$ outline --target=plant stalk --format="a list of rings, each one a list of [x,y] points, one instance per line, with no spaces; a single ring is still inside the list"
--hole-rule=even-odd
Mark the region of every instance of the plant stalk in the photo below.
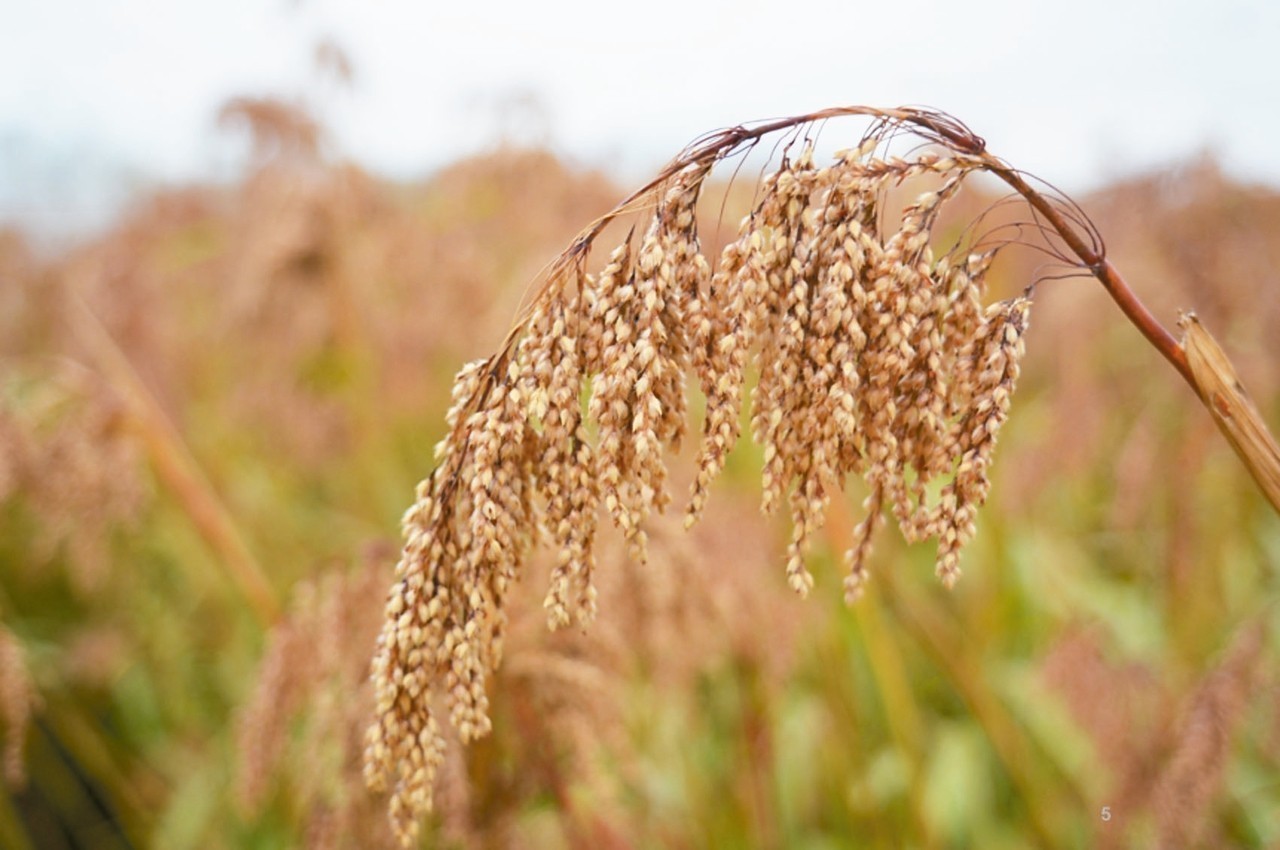
[[[998,176],[1027,201],[1050,224],[1076,256],[1084,263],[1103,286],[1127,318],[1170,363],[1198,395],[1199,388],[1189,366],[1186,355],[1179,343],[1141,301],[1118,270],[1105,256],[1086,243],[1060,212],[1040,193],[1032,187],[1014,170],[990,155],[983,155],[990,164],[990,171]]]
[[[263,627],[269,627],[280,619],[281,607],[270,582],[229,513],[176,429],[123,352],[85,302],[76,294],[72,299],[71,321],[77,336],[95,357],[104,376],[126,403],[163,484],[170,489],[200,534],[225,568],[226,574]]]

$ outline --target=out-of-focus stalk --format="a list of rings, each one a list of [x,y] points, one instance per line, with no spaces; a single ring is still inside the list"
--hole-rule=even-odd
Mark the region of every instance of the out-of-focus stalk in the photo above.
[[[224,566],[228,576],[245,599],[264,628],[278,621],[281,611],[275,592],[231,517],[178,432],[125,355],[84,301],[73,295],[69,315],[76,334],[94,356],[101,371],[126,403],[161,481],[172,493],[193,524]]]

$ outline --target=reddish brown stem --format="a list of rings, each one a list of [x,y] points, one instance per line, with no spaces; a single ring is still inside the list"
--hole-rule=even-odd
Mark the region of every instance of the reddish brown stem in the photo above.
[[[1193,390],[1199,391],[1182,347],[1173,336],[1151,313],[1127,284],[1122,276],[1109,260],[1103,259],[1102,263],[1091,270],[1127,317],[1177,370]]]
[[[1192,374],[1184,351],[1175,338],[1144,305],[1112,263],[1083,240],[1078,232],[1047,199],[1033,188],[1017,173],[996,159],[985,154],[984,159],[991,160],[990,169],[1028,202],[1058,233],[1073,253],[1086,265],[1107,291],[1128,319],[1174,367],[1188,384],[1199,394],[1199,390]]]

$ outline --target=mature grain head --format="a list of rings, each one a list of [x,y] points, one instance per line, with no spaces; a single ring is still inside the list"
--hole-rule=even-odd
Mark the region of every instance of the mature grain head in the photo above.
[[[404,841],[411,841],[444,759],[445,740],[431,705],[438,699],[464,744],[491,729],[485,682],[499,664],[506,619],[504,602],[531,543],[545,533],[558,551],[545,604],[550,627],[588,623],[596,614],[593,547],[599,506],[623,535],[634,559],[645,560],[648,520],[668,506],[666,455],[678,447],[686,431],[686,374],[693,372],[708,400],[695,478],[685,517],[690,526],[704,512],[710,488],[738,437],[748,371],[759,372],[750,410],[751,432],[764,451],[763,510],[788,504],[794,528],[786,559],[787,582],[803,596],[814,584],[805,564],[809,542],[850,473],[865,477],[871,493],[849,562],[846,596],[854,599],[865,581],[873,532],[888,506],[908,539],[938,539],[938,573],[948,586],[959,575],[959,552],[974,534],[976,512],[987,496],[992,453],[1018,374],[1031,296],[982,305],[983,279],[996,250],[956,246],[935,258],[930,235],[942,207],[983,163],[969,145],[944,153],[926,150],[906,159],[883,154],[887,123],[824,166],[808,143],[763,180],[757,204],[713,265],[701,252],[696,204],[714,164],[744,143],[731,132],[685,152],[649,186],[580,236],[556,262],[500,352],[460,372],[437,467],[404,518],[405,544],[373,665],[378,718],[369,731],[365,765],[370,785],[392,791],[392,818]],[[643,208],[645,214],[595,275],[587,271],[587,253],[607,222]],[[891,188],[934,184],[895,216],[884,215]],[[940,496],[930,499],[930,481],[944,479]]]

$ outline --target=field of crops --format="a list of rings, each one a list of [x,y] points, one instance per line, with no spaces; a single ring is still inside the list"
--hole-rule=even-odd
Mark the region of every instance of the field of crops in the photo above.
[[[864,598],[846,607],[839,554],[851,541],[867,489],[856,480],[832,504],[807,561],[816,585],[803,601],[787,585],[788,517],[760,515],[762,451],[746,439],[730,454],[700,522],[686,534],[680,508],[697,468],[695,440],[669,461],[674,508],[650,522],[647,564],[630,561],[625,540],[601,521],[596,622],[551,633],[543,605],[555,552],[541,546],[509,600],[504,659],[488,686],[493,732],[466,747],[450,742],[421,846],[543,848],[1280,847],[1280,522],[1195,397],[1088,278],[1056,279],[1027,251],[992,270],[991,297],[1008,298],[1040,275],[1020,384],[991,469],[992,489],[953,591],[935,579],[933,545],[906,545],[892,526],[879,532]],[[540,151],[503,148],[454,164],[418,185],[390,184],[326,155],[297,117],[242,107],[262,142],[255,164],[236,185],[159,191],[128,210],[107,233],[49,257],[15,231],[0,233],[0,840],[5,849],[395,847],[385,798],[366,791],[365,732],[375,715],[369,667],[397,557],[400,518],[433,465],[455,372],[498,348],[539,270],[631,189]],[[1126,181],[1080,201],[1106,239],[1111,258],[1162,320],[1192,308],[1226,347],[1268,423],[1280,422],[1280,192],[1233,183],[1205,161]],[[713,257],[752,203],[751,174],[712,185],[698,210]],[[955,204],[976,217],[999,196],[975,184]],[[703,402],[690,382],[694,437]]]

